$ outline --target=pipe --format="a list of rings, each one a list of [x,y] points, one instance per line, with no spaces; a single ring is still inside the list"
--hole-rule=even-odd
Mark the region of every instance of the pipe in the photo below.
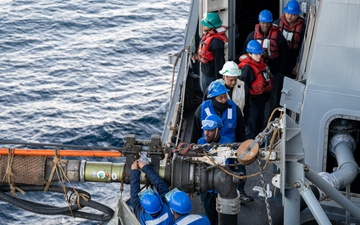
[[[321,176],[331,184],[338,190],[345,188],[347,185],[352,183],[358,174],[358,166],[354,158],[353,152],[356,147],[355,141],[352,136],[346,133],[338,133],[332,137],[330,143],[329,150],[334,157],[337,159],[338,169],[334,172],[330,174],[325,172],[318,174]]]
[[[232,176],[217,168],[208,169],[208,164],[204,163],[192,162],[185,157],[174,154],[172,165],[171,187],[177,187],[186,192],[191,193],[195,192],[200,193],[215,189],[218,193],[218,196],[216,200],[216,209],[218,212],[218,216],[219,224],[237,224],[237,215],[240,211],[240,197],[237,191],[237,185]]]
[[[62,167],[65,172],[66,177],[71,181],[80,182],[101,182],[105,183],[116,182],[122,182],[124,177],[125,165],[124,163],[98,162],[82,160],[63,160]],[[47,159],[45,167],[45,180],[49,180],[49,178],[53,168],[53,163],[52,159]],[[170,181],[164,178],[168,176],[166,170],[167,170],[165,165],[161,165],[156,172],[163,178],[165,182],[170,183]],[[143,184],[145,184],[147,180],[145,176],[145,173],[141,172],[140,177],[141,177],[140,182]],[[51,181],[57,181],[58,179],[56,172]],[[27,174],[19,174],[19,176],[27,176]]]
[[[304,167],[305,173],[305,177],[318,187],[318,188],[330,197],[341,206],[351,214],[359,220],[360,220],[360,208],[359,208],[343,195],[326,181],[326,180],[322,179],[322,177],[311,170],[306,166]]]
[[[324,224],[331,225],[331,223],[329,220],[329,219],[322,208],[316,197],[309,187],[307,187],[304,183],[299,180],[298,183],[299,184],[297,189],[298,189],[301,196],[302,196],[302,201],[303,199],[306,203],[306,204],[314,216],[316,220],[318,223],[319,224],[326,225]]]
[[[239,194],[236,198],[222,198],[220,192],[216,200],[216,209],[218,213],[218,220],[220,225],[225,224],[223,225],[232,224],[237,224],[237,215],[240,211],[240,198]],[[237,193],[236,188],[235,191]],[[232,185],[231,185],[229,186],[234,186]]]

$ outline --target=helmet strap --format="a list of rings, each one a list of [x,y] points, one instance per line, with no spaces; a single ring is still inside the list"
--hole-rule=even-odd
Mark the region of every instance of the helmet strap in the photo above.
[[[214,128],[216,129],[214,138],[214,142],[219,140],[220,136],[219,128]]]

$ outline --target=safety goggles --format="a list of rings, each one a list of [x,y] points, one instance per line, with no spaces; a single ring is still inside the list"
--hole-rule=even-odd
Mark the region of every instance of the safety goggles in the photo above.
[[[239,69],[235,68],[232,68],[228,69],[221,73],[223,74],[228,73],[234,76],[238,76],[239,74]]]
[[[201,122],[203,127],[214,127],[214,125],[218,124],[214,121],[210,120],[202,120],[202,122]]]
[[[175,188],[173,189],[167,193],[166,193],[164,197],[165,197],[166,201],[169,203],[171,199],[171,197],[174,193],[179,192],[181,191],[177,188]]]
[[[155,194],[154,190],[150,188],[147,189],[142,191],[138,193],[138,195],[140,199],[141,200],[144,195],[147,194]]]

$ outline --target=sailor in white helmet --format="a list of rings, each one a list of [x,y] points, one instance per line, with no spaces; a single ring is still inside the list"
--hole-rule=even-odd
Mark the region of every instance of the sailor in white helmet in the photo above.
[[[241,109],[242,114],[244,115],[244,108],[247,101],[246,94],[246,88],[247,88],[245,84],[242,80],[238,79],[241,74],[241,69],[239,69],[237,64],[233,61],[227,61],[219,72],[222,76],[223,77],[219,79],[216,81],[221,81],[229,91],[227,94],[229,99],[233,100],[237,106]],[[204,101],[205,99],[206,101],[206,95],[205,97]]]

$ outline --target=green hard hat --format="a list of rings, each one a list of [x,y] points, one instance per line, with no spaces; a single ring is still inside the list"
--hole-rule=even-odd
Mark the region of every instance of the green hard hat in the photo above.
[[[205,18],[202,19],[201,22],[202,25],[210,28],[217,28],[221,26],[222,24],[222,22],[218,14],[216,13],[210,12],[212,13],[208,13]]]

